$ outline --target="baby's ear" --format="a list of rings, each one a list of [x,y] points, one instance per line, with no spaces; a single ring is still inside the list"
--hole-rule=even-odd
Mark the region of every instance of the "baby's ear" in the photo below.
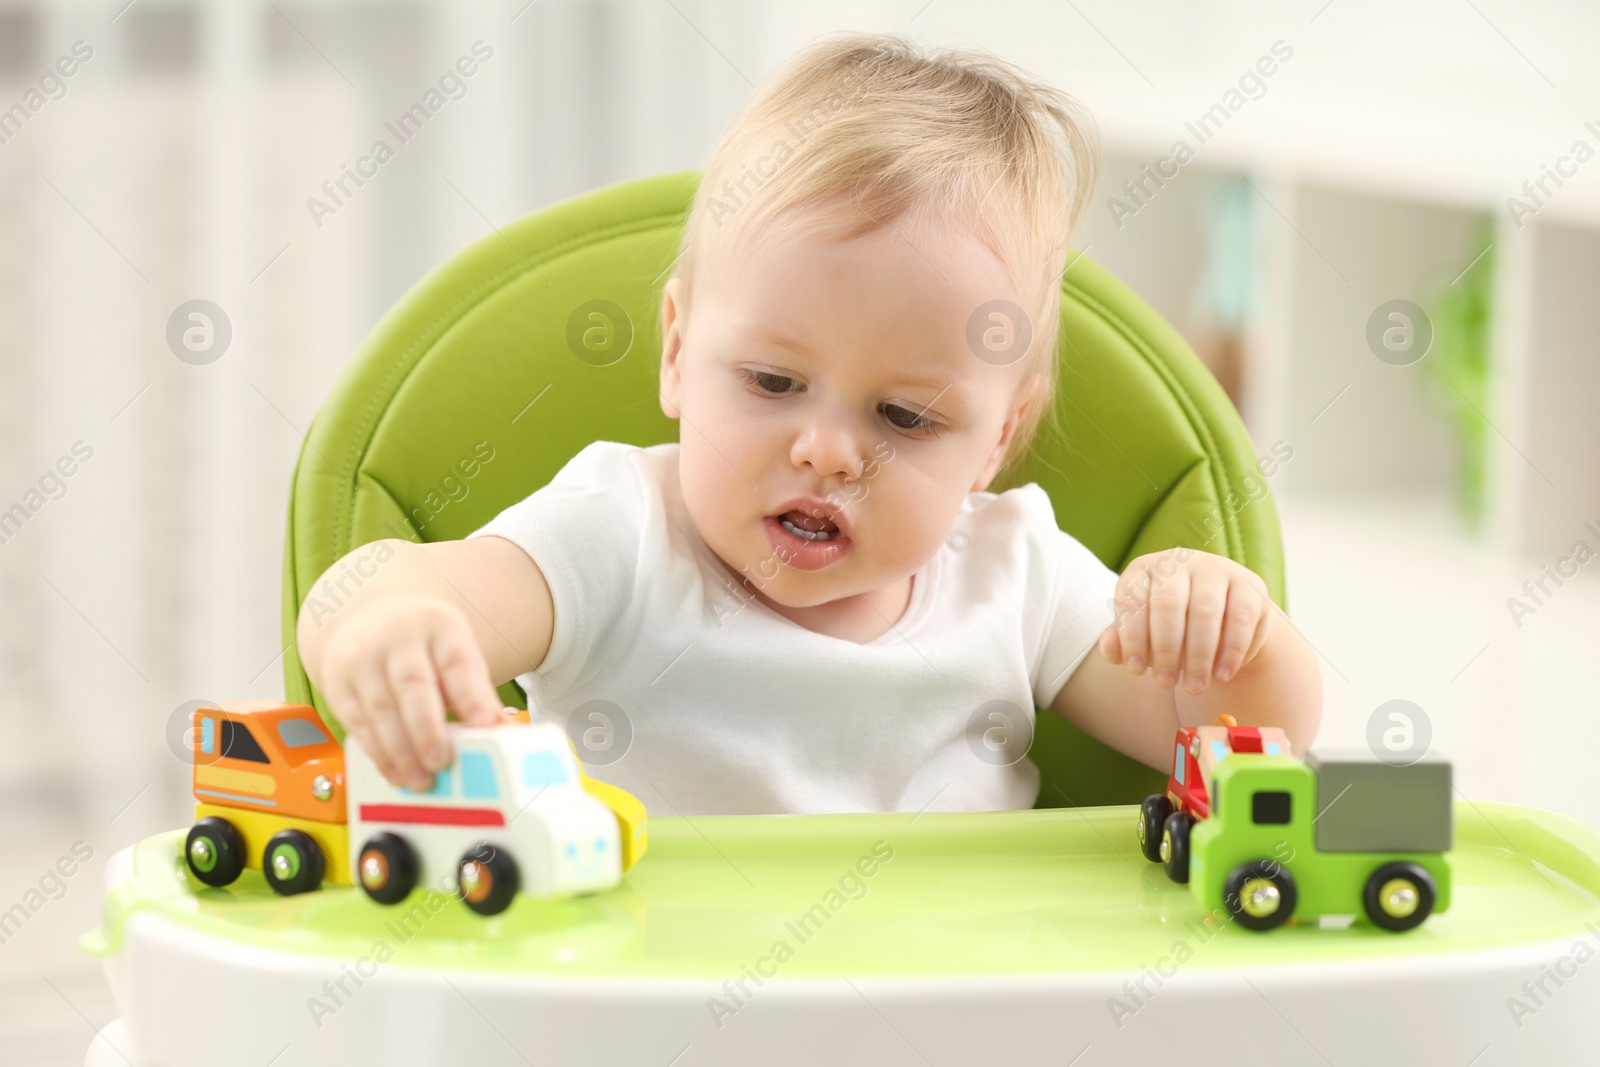
[[[970,491],[975,492],[985,491],[996,476],[1005,459],[1011,434],[1003,431],[1000,441],[995,445],[978,476],[975,480]]]
[[[681,361],[685,325],[681,277],[672,277],[663,289],[661,319],[662,351],[659,387],[659,400],[664,414],[669,418],[677,419],[680,415],[678,400],[681,383]]]

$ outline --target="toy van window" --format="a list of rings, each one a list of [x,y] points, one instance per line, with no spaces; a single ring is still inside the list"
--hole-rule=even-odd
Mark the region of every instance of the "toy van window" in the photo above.
[[[259,744],[244,724],[223,718],[220,723],[221,729],[220,752],[223,757],[262,763],[270,763],[269,759]]]
[[[1268,825],[1285,825],[1291,822],[1290,794],[1285,791],[1259,791],[1253,794],[1252,816],[1254,823]]]
[[[1184,779],[1186,756],[1185,750],[1183,744],[1177,744],[1174,766],[1174,778],[1179,785],[1185,785]]]
[[[430,788],[426,790],[414,790],[404,786],[400,787],[400,792],[404,794],[445,798],[450,797],[452,792],[452,772],[449,767],[435,772]]]
[[[328,743],[329,739],[325,732],[316,724],[307,719],[300,718],[282,719],[277,725],[278,735],[286,747],[295,748]]]
[[[462,797],[474,799],[497,799],[499,795],[492,759],[488,754],[481,752],[463,752],[459,759],[462,781]]]
[[[566,784],[568,780],[567,772],[557,755],[552,752],[530,752],[524,756],[522,768],[524,785],[529,788],[539,788]]]

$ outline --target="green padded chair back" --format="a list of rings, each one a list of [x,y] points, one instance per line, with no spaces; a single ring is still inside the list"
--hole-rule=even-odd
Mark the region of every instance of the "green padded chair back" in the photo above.
[[[285,696],[314,706],[332,723],[325,699],[308,682],[292,644],[300,605],[313,591],[334,608],[367,568],[358,562],[338,585],[311,587],[324,571],[353,548],[388,536],[423,541],[459,539],[548,480],[587,443],[602,438],[644,446],[677,439],[677,425],[658,408],[659,299],[700,174],[687,172],[619,183],[538,211],[473,243],[424,277],[377,324],[342,374],[308,432],[292,481],[283,584]],[[1063,275],[1057,399],[1063,432],[1039,437],[1029,463],[1005,484],[1036,481],[1050,493],[1060,525],[1116,571],[1144,552],[1186,544],[1227,556],[1258,572],[1281,607],[1284,603],[1280,531],[1249,440],[1226,394],[1174,330],[1126,287],[1081,255]],[[1039,806],[1133,803],[1164,788],[1165,775],[1131,760],[1047,712],[1040,715],[1031,755],[1043,773]],[[507,705],[526,706],[516,683],[500,687]]]

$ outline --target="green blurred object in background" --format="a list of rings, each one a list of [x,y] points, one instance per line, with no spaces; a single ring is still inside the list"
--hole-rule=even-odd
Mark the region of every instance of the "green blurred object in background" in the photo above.
[[[1491,306],[1495,259],[1492,221],[1486,216],[1480,219],[1473,231],[1472,248],[1483,250],[1431,301],[1427,310],[1434,323],[1434,348],[1422,362],[1428,401],[1446,412],[1457,434],[1459,463],[1456,487],[1457,507],[1475,536],[1483,532],[1486,515],[1486,480],[1490,354]]]

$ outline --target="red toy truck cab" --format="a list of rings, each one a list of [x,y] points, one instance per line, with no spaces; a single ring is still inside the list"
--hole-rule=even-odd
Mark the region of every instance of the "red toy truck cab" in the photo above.
[[[1188,832],[1194,823],[1207,817],[1211,809],[1207,783],[1217,762],[1233,753],[1247,754],[1292,755],[1290,744],[1282,728],[1239,726],[1232,715],[1221,714],[1211,726],[1181,726],[1176,734],[1173,763],[1165,794],[1153,794],[1142,803],[1138,821],[1138,835],[1142,853],[1152,862],[1162,862],[1170,879],[1183,884],[1188,879]]]

